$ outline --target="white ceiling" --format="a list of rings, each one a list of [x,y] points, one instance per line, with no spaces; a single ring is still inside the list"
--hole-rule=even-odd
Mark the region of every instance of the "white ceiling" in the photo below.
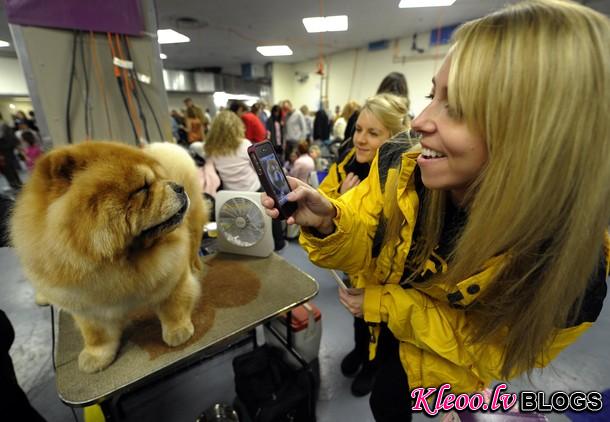
[[[159,27],[176,29],[191,38],[191,43],[163,45],[161,50],[169,56],[165,63],[165,68],[188,69],[219,66],[226,70],[239,68],[239,64],[247,62],[261,64],[271,61],[286,62],[296,62],[317,57],[320,52],[320,35],[306,33],[301,18],[320,15],[320,4],[323,3],[323,15],[347,14],[349,19],[349,30],[345,32],[326,33],[322,34],[322,50],[326,54],[351,48],[365,46],[370,42],[385,39],[394,39],[415,33],[429,31],[437,27],[458,23],[481,16],[515,0],[458,0],[452,7],[439,8],[398,9],[398,0],[181,0],[156,0]],[[280,58],[265,58],[256,51],[256,45],[287,44],[292,48],[294,55]],[[610,0],[581,0],[581,2],[610,16]],[[0,39],[10,40],[3,2],[0,2]],[[11,48],[0,49],[0,55],[15,55]],[[196,21],[183,23],[182,18],[192,19]]]

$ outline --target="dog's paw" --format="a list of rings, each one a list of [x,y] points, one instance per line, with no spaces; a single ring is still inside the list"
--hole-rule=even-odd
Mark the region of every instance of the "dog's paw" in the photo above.
[[[163,327],[163,339],[166,344],[170,346],[176,346],[180,345],[184,343],[190,339],[194,333],[194,326],[190,320],[185,323],[171,328],[171,329]]]
[[[79,355],[78,361],[79,369],[84,372],[89,373],[94,373],[102,370],[109,366],[113,362],[116,353],[105,350],[93,350],[83,349]]]

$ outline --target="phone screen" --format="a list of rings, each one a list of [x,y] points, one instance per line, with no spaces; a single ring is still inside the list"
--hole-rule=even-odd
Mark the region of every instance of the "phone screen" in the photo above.
[[[263,170],[266,174],[268,182],[269,181],[281,208],[287,201],[287,196],[290,191],[290,189],[282,169],[276,158],[272,150],[270,154],[259,156],[260,164]]]

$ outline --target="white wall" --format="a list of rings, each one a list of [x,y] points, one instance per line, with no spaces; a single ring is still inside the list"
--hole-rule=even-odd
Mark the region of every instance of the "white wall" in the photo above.
[[[292,64],[282,63],[273,63],[272,70],[272,96],[274,104],[286,99],[291,99],[296,98],[293,96],[294,76],[294,67]]]
[[[428,102],[425,96],[429,94],[431,87],[431,80],[442,61],[449,46],[429,47],[429,32],[418,36],[418,47],[426,49],[423,54],[411,51],[411,36],[391,41],[388,49],[377,51],[368,51],[367,47],[348,50],[327,56],[325,69],[328,80],[328,90],[327,94],[331,111],[338,105],[342,106],[349,100],[355,100],[362,103],[370,96],[374,95],[382,79],[389,73],[393,71],[401,72],[406,76],[410,94],[411,111],[416,114],[422,110]],[[274,63],[272,84],[274,103],[288,97],[297,108],[306,103],[311,109],[318,109],[321,78],[316,72],[318,59],[292,64]],[[304,82],[298,82],[295,72],[301,75],[306,74],[310,77]]]
[[[29,96],[29,92],[26,83],[19,61],[15,58],[5,57],[0,57],[0,95],[21,96]]]

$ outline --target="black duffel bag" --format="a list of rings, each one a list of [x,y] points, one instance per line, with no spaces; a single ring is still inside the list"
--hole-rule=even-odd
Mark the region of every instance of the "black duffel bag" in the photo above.
[[[233,364],[237,397],[245,409],[250,420],[254,422],[315,422],[315,407],[314,378],[310,368],[293,369],[285,362],[281,349],[264,345],[234,359]]]

